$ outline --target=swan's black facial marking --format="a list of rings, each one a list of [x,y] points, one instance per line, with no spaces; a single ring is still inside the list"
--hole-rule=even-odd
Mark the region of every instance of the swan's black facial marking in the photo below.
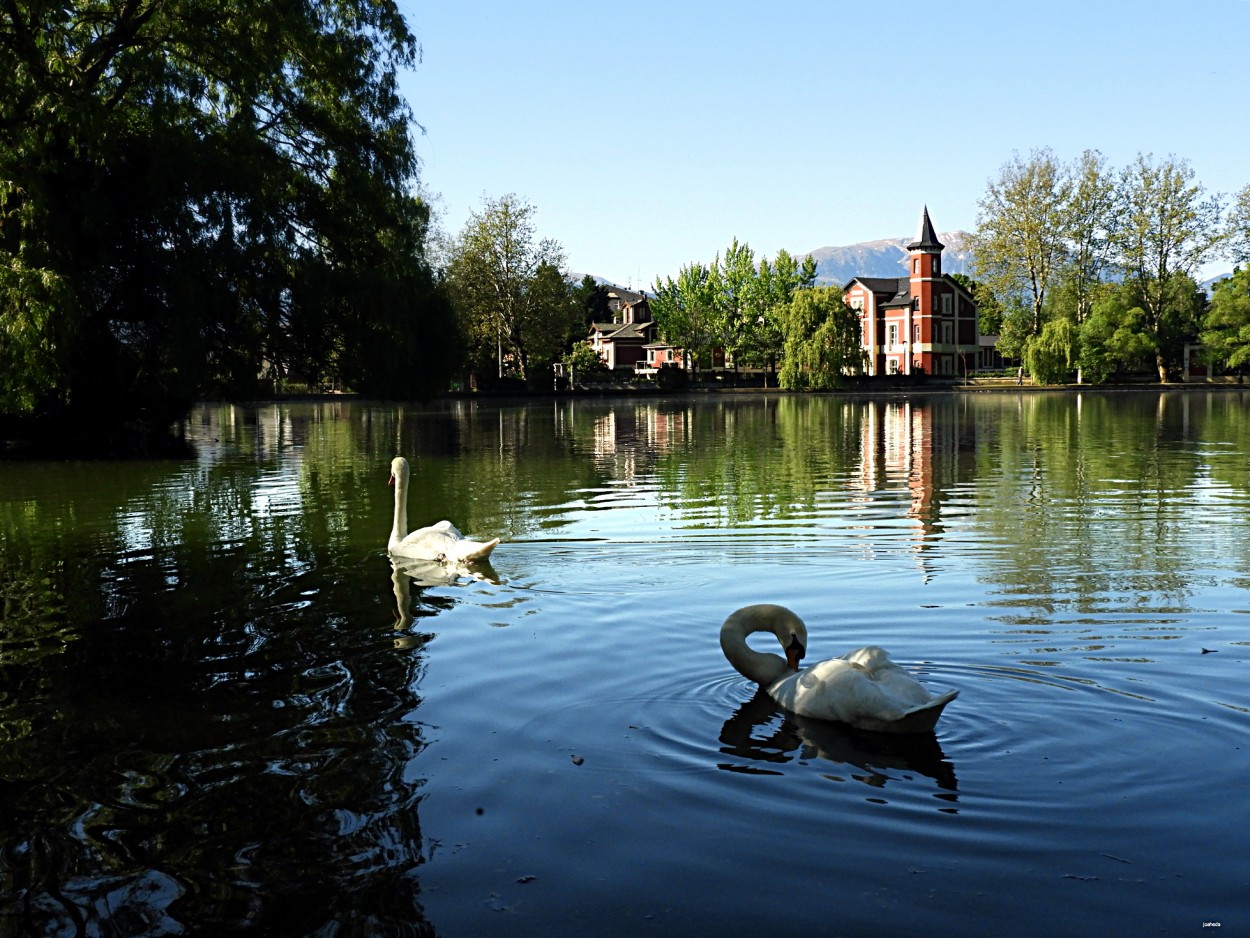
[[[805,647],[798,639],[796,634],[792,633],[790,642],[785,649],[787,664],[790,670],[799,671],[799,663],[805,655]]]

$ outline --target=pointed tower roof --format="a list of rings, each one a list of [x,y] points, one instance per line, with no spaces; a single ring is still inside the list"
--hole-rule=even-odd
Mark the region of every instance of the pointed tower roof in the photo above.
[[[915,240],[906,246],[909,251],[943,250],[944,245],[938,240],[925,205]]]

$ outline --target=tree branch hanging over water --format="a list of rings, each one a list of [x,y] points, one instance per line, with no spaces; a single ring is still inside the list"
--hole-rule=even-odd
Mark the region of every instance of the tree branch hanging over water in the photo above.
[[[7,77],[0,112],[0,413],[46,429],[91,430],[112,441],[121,425],[163,428],[200,395],[254,396],[259,377],[338,385],[387,396],[419,396],[441,382],[456,345],[448,309],[424,255],[429,210],[417,196],[412,112],[398,92],[397,75],[418,62],[420,47],[390,0],[304,0],[278,5],[261,2],[0,2],[0,71]]]

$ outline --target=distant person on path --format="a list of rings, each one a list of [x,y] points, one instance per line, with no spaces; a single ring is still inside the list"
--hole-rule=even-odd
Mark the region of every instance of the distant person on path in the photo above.
[[[1023,382],[1023,365],[1020,365],[1018,369],[1017,380],[1017,385],[1021,386]]]

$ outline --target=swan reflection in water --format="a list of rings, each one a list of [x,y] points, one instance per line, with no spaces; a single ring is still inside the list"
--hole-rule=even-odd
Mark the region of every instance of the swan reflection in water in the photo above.
[[[895,735],[857,730],[847,725],[799,716],[786,712],[761,689],[725,722],[720,733],[721,753],[749,762],[719,763],[722,770],[759,774],[783,774],[779,767],[787,764],[818,759],[858,770],[849,773],[850,778],[876,788],[883,788],[906,773],[931,777],[942,791],[937,797],[954,804],[957,800],[957,781],[954,770],[934,734]]]
[[[396,630],[406,629],[414,620],[412,605],[411,588],[414,583],[421,590],[432,587],[454,585],[471,582],[485,582],[497,585],[500,581],[498,574],[489,561],[479,561],[466,565],[419,559],[390,556],[392,571],[392,585],[396,603]],[[396,639],[396,647],[407,647],[427,641],[430,636],[412,636]],[[442,602],[432,599],[432,604],[449,608],[453,602],[449,599]]]

